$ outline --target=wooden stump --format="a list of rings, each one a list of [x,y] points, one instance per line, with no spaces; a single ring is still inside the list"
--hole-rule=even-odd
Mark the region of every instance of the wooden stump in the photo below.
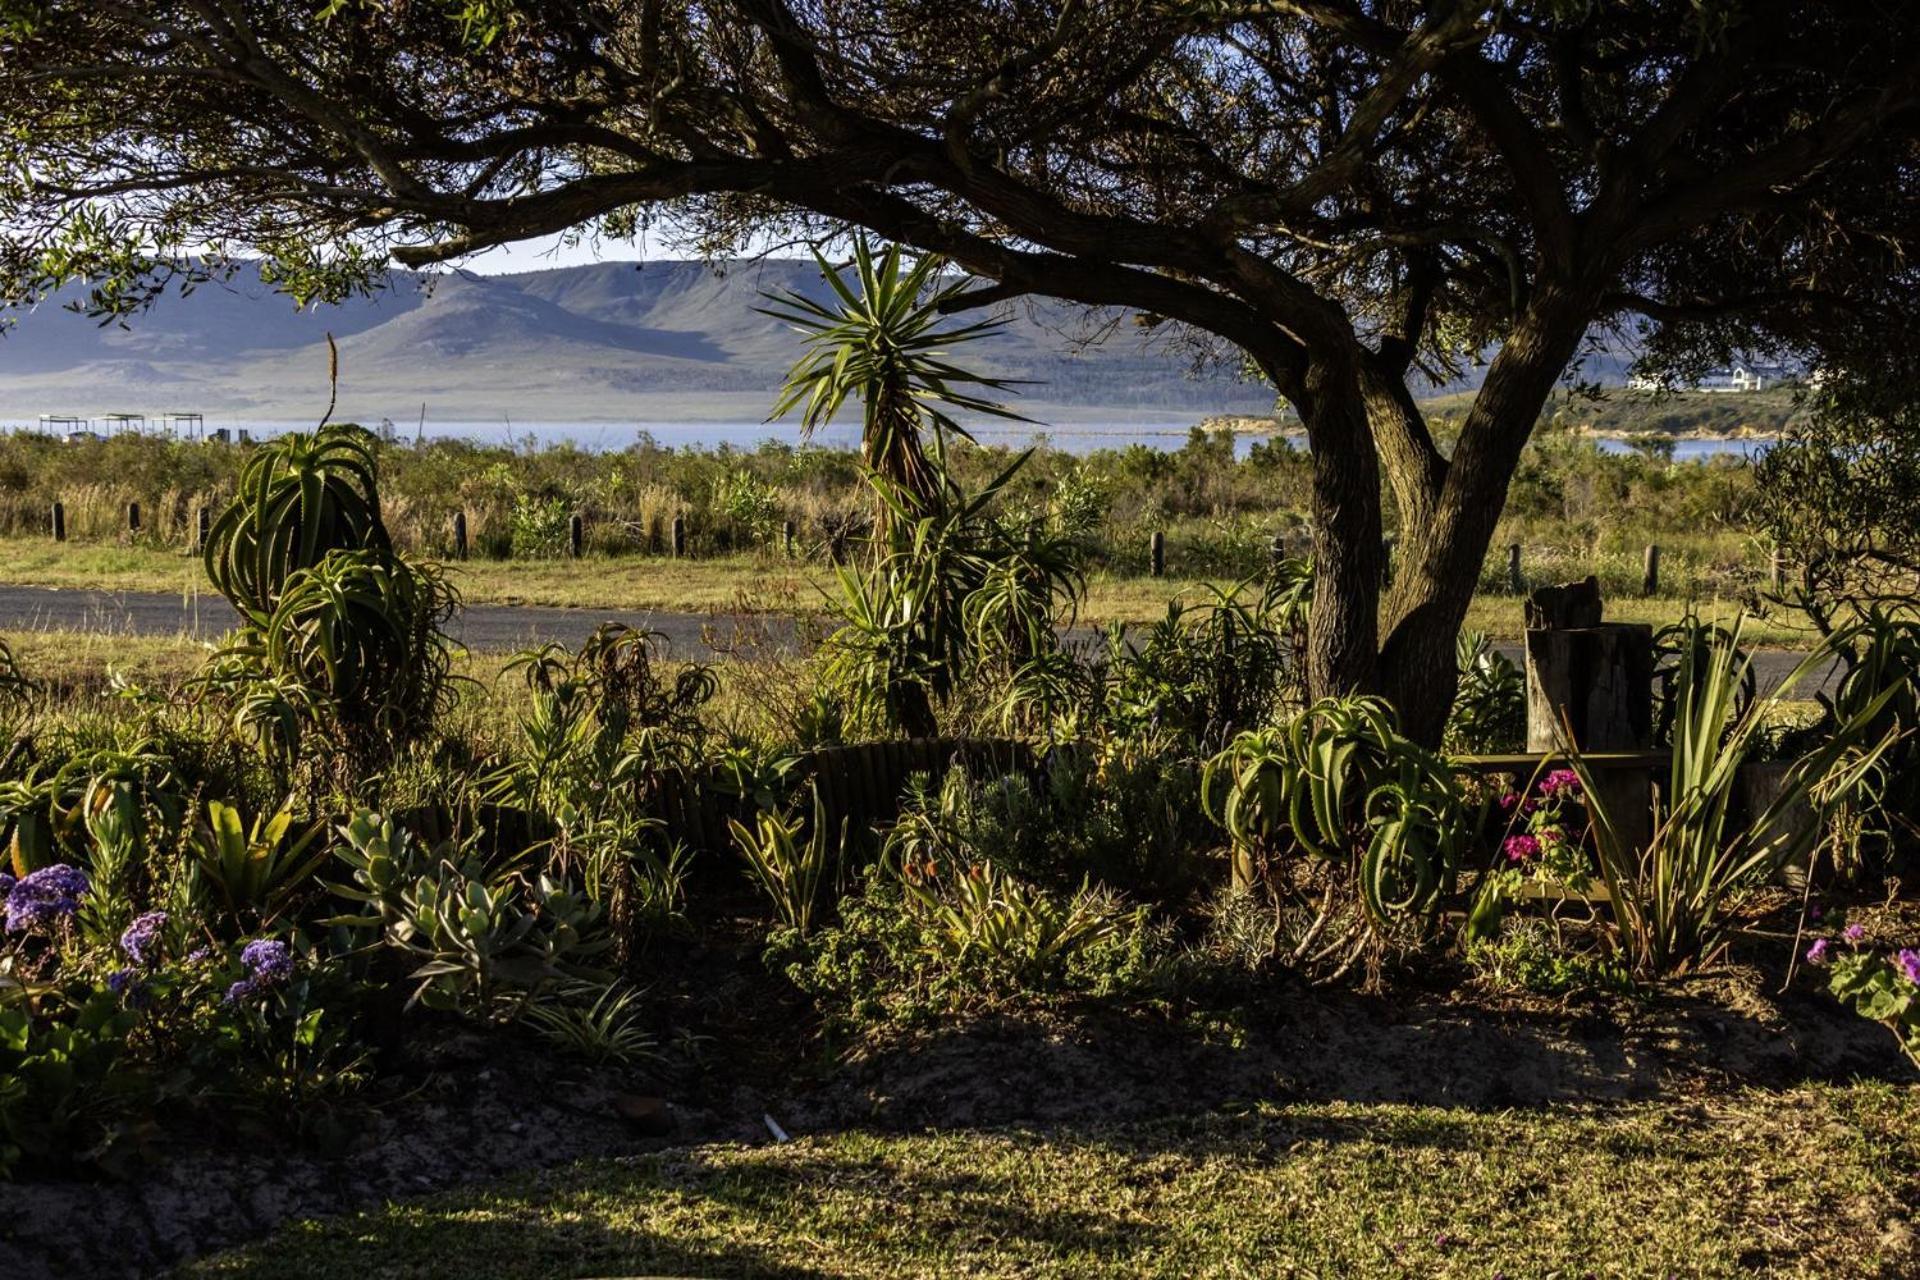
[[[1602,606],[1596,579],[1590,577],[1583,582],[1539,589],[1528,599],[1525,656],[1528,709],[1528,750],[1536,752],[1641,750],[1651,746],[1653,655],[1652,628],[1644,624],[1609,624],[1601,621]],[[1623,837],[1642,848],[1651,836],[1651,778],[1638,770],[1603,773],[1598,780],[1599,799]]]

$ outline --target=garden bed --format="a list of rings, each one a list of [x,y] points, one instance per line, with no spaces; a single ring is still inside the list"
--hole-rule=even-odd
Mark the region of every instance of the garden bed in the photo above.
[[[700,1066],[663,1086],[642,1074],[586,1068],[511,1036],[423,1036],[389,1074],[337,1115],[338,1140],[234,1129],[210,1147],[202,1134],[170,1134],[119,1179],[8,1185],[0,1257],[7,1276],[145,1276],[293,1222],[408,1203],[441,1190],[590,1160],[715,1143],[767,1144],[766,1115],[795,1136],[822,1139],[805,1159],[845,1148],[843,1135],[867,1131],[930,1135],[935,1147],[999,1141],[953,1135],[1027,1129],[1066,1140],[1104,1126],[1193,1122],[1230,1139],[1236,1110],[1257,1105],[1361,1117],[1370,1108],[1437,1108],[1436,1124],[1474,1126],[1474,1116],[1513,1110],[1521,1127],[1556,1128],[1564,1106],[1716,1106],[1864,1078],[1913,1085],[1917,1076],[1885,1033],[1818,994],[1772,995],[1780,976],[1737,967],[1634,997],[1586,997],[1570,1001],[1457,988],[1371,996],[1278,984],[1266,995],[1215,1011],[1086,1002],[1033,1004],[867,1038],[800,1079],[779,1065],[783,1046],[802,1034],[781,992],[743,990],[739,973],[715,986],[702,1023],[741,1042],[710,1045]],[[736,1144],[726,1160],[756,1159]],[[400,1274],[465,1274],[429,1268]]]

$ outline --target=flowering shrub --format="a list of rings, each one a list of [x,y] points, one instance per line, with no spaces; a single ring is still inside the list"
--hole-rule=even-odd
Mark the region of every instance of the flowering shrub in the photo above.
[[[1889,1027],[1907,1056],[1920,1066],[1920,950],[1909,948],[1892,953],[1861,946],[1865,931],[1855,924],[1844,931],[1845,949],[1837,948],[1830,938],[1820,937],[1810,945],[1804,958],[1811,964],[1829,967],[1829,991],[1861,1015]]]
[[[1498,935],[1501,919],[1518,886],[1529,880],[1557,885],[1575,894],[1586,893],[1592,884],[1592,865],[1584,843],[1590,826],[1581,781],[1572,769],[1549,771],[1527,790],[1507,793],[1499,801],[1502,811],[1509,815],[1508,833],[1501,842],[1497,863],[1484,877],[1466,930],[1469,943],[1488,941]]]
[[[231,1004],[253,999],[269,989],[284,984],[293,973],[294,963],[291,950],[285,942],[266,939],[250,941],[242,950],[241,963],[246,975],[229,987],[225,999]]]

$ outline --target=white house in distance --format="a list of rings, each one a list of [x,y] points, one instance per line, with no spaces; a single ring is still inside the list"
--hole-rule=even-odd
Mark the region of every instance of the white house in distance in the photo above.
[[[1796,372],[1784,365],[1749,362],[1736,362],[1729,367],[1708,370],[1698,378],[1684,385],[1674,384],[1661,377],[1643,374],[1629,377],[1628,388],[1639,391],[1688,391],[1708,393],[1752,392],[1766,390],[1795,380]]]

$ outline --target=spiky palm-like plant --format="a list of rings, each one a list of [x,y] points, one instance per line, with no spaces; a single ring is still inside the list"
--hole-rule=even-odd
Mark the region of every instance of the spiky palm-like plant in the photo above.
[[[807,352],[790,372],[771,417],[801,408],[803,439],[830,423],[851,396],[863,404],[862,459],[869,471],[898,501],[877,503],[876,519],[882,545],[895,540],[918,519],[934,515],[951,495],[943,460],[948,435],[971,438],[951,415],[957,411],[1024,421],[1017,414],[964,388],[1006,389],[1014,383],[963,369],[947,361],[948,348],[981,338],[1001,327],[996,319],[943,328],[943,307],[967,287],[961,279],[944,280],[945,260],[927,255],[908,264],[897,245],[876,254],[864,237],[855,241],[851,284],[824,256],[814,255],[836,298],[825,304],[788,290],[770,296],[774,305],[760,309],[805,334]]]

